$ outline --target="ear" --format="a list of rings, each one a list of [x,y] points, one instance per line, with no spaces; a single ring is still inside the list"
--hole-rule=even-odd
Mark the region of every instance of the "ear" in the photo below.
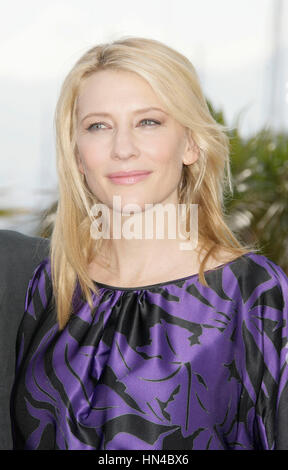
[[[183,155],[183,164],[185,165],[189,165],[196,162],[200,155],[200,150],[198,146],[195,142],[192,137],[189,129],[186,129],[186,144],[185,149]]]

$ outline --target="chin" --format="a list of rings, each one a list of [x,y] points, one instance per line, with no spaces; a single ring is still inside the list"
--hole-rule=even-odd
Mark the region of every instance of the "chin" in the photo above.
[[[122,214],[129,214],[132,212],[135,214],[145,212],[145,205],[146,204],[137,202],[133,201],[135,202],[127,202],[123,204],[122,205],[121,210]],[[133,206],[135,205],[136,207]]]
[[[136,213],[142,212],[146,210],[145,205],[145,204],[149,204],[149,202],[144,202],[142,198],[137,198],[133,197],[129,198],[121,196],[120,202],[120,206],[117,206],[117,204],[113,204],[113,200],[109,205],[110,208],[118,212],[126,213],[124,212],[130,213],[130,211],[132,211]]]

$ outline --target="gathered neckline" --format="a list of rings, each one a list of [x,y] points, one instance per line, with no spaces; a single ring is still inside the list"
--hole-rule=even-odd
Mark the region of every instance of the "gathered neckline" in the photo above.
[[[93,283],[101,288],[113,290],[124,291],[132,291],[143,290],[153,288],[161,287],[166,285],[188,280],[200,275],[199,273],[195,273],[184,277],[162,282],[149,285],[131,287],[127,287],[115,286],[103,283],[93,280]],[[217,270],[229,265],[252,253],[253,252],[249,252],[236,258],[235,259],[217,266],[206,271],[204,271],[204,274],[211,272],[216,272]]]

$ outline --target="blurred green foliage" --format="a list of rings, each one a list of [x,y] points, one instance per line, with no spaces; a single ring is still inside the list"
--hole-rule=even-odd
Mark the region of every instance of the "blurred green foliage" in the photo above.
[[[239,135],[237,125],[228,132],[230,140],[230,157],[233,188],[233,195],[227,195],[225,202],[225,212],[227,216],[227,223],[244,243],[256,243],[262,253],[281,267],[288,274],[288,133],[276,133],[268,128],[264,128],[252,137],[245,139]],[[208,103],[211,113],[217,122],[226,125],[223,113],[214,111],[210,103]]]

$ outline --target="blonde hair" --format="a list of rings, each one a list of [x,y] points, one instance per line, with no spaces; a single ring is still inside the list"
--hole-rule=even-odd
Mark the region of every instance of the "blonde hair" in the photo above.
[[[214,256],[222,247],[229,251],[233,259],[255,249],[250,246],[243,246],[225,223],[224,199],[226,187],[232,192],[232,187],[229,160],[229,139],[226,133],[227,128],[215,121],[211,114],[201,89],[195,69],[187,58],[167,45],[153,39],[134,37],[125,37],[110,43],[97,45],[86,52],[76,63],[64,81],[57,104],[55,115],[57,166],[59,182],[59,198],[50,248],[52,282],[60,330],[65,326],[73,310],[73,294],[78,280],[83,296],[92,309],[92,293],[100,293],[88,274],[88,266],[96,253],[101,251],[103,239],[94,240],[90,235],[90,226],[94,219],[90,210],[96,199],[83,180],[77,166],[76,152],[77,100],[86,78],[100,70],[113,69],[134,72],[147,81],[173,117],[189,131],[200,152],[198,160],[191,165],[184,165],[178,189],[179,203],[198,204],[199,237],[207,251],[200,265],[199,272],[199,280],[203,285],[208,286],[204,276],[205,266],[210,256]],[[187,214],[189,227],[189,214]]]

